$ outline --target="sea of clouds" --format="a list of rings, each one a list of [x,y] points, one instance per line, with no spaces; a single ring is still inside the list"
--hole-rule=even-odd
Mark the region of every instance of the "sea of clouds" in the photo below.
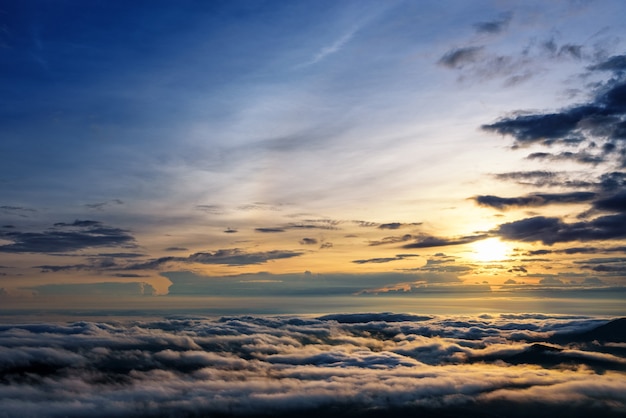
[[[173,317],[158,319],[0,325],[0,417],[98,417],[311,416],[380,417],[387,416],[520,416],[626,416],[626,343],[618,338],[602,342],[592,330],[609,323],[609,318],[531,314],[463,316],[426,316],[384,313],[380,314],[337,314],[321,316],[236,316],[219,318]]]

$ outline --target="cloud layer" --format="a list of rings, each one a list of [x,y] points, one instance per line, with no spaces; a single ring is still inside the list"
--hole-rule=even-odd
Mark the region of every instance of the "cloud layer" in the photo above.
[[[328,416],[384,416],[396,412],[437,416],[460,413],[469,417],[502,414],[519,418],[540,411],[571,416],[591,413],[609,417],[621,416],[626,405],[626,359],[623,354],[624,320],[607,323],[606,319],[570,316],[557,317],[535,314],[464,317],[439,317],[402,314],[337,314],[320,317],[224,317],[217,320],[198,318],[176,318],[139,322],[0,325],[0,416],[46,417],[113,416],[287,416],[323,413]]]

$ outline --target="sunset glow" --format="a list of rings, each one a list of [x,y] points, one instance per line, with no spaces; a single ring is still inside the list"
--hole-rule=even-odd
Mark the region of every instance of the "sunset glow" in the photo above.
[[[510,247],[496,238],[488,239],[476,242],[471,245],[473,251],[471,257],[478,261],[486,262],[497,261],[504,261],[508,256],[510,251]]]

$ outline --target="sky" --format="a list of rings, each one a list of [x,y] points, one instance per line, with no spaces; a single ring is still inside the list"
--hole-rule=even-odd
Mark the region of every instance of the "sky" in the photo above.
[[[261,312],[418,311],[411,301],[419,299],[424,311],[515,311],[622,314],[626,283],[626,4],[622,0],[504,1],[125,1],[2,1],[0,12],[0,294],[3,313],[34,309],[176,309],[210,307],[217,312]]]

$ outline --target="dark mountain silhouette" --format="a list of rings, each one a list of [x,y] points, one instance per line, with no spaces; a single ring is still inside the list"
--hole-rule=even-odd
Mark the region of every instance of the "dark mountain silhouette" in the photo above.
[[[561,344],[574,343],[590,343],[594,341],[597,341],[601,343],[609,342],[626,343],[626,318],[619,318],[590,330],[578,333],[556,334],[549,339],[549,342]]]

